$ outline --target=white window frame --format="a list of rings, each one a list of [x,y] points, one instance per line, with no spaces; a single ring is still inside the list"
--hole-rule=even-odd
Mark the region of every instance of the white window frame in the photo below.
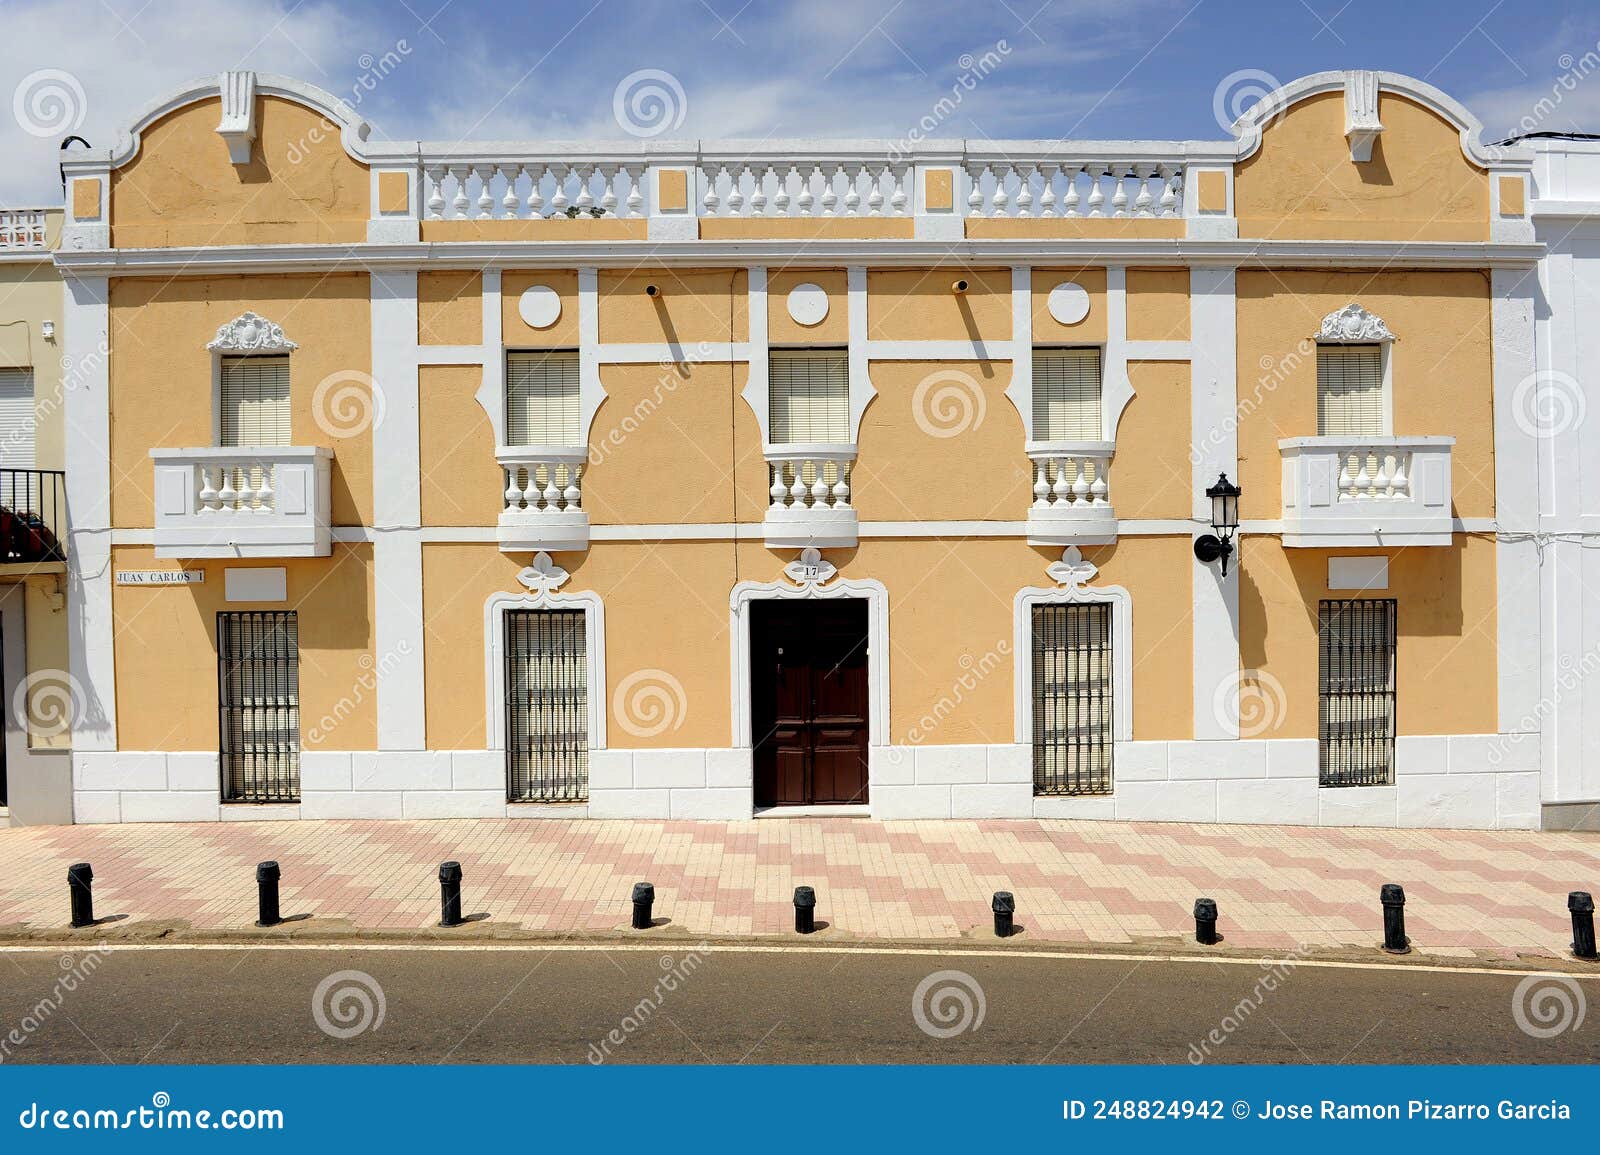
[[[1132,741],[1132,599],[1126,588],[1114,585],[1095,587],[1068,585],[1052,587],[1027,587],[1019,590],[1014,601],[1014,613],[1015,741],[1031,749],[1033,741],[1032,660],[1032,611],[1035,606],[1104,603],[1112,606],[1112,737],[1114,742]],[[1117,786],[1113,775],[1113,793]]]
[[[1377,345],[1380,357],[1382,438],[1394,438],[1393,409],[1392,346],[1396,338],[1381,318],[1369,312],[1357,303],[1353,303],[1325,316],[1314,340],[1320,365],[1320,350],[1322,346],[1363,345]],[[1317,387],[1320,396],[1320,366]]]
[[[587,441],[587,430],[585,410],[583,355],[580,348],[560,346],[551,348],[525,347],[505,348],[502,354],[502,386],[501,409],[505,440],[503,444],[510,448],[523,448],[536,445],[583,446]],[[577,411],[574,423],[574,440],[551,442],[519,442],[511,440],[511,359],[514,355],[555,356],[572,359],[576,367],[576,391],[574,395]],[[592,413],[587,416],[592,421]]]
[[[214,339],[205,346],[211,357],[211,445],[221,448],[223,402],[222,383],[222,364],[225,357],[260,355],[290,355],[290,390],[289,399],[292,425],[293,401],[293,353],[300,346],[286,336],[281,326],[254,312],[248,311],[219,327]]]
[[[503,591],[492,594],[484,603],[486,715],[486,749],[503,752],[505,748],[505,614],[514,610],[579,610],[585,614],[585,631],[588,726],[588,747],[591,752],[606,749],[606,720],[608,689],[605,679],[605,645],[603,600],[598,593],[591,591],[564,593],[542,590],[538,592],[515,593]]]
[[[1033,344],[1029,349],[1029,412],[1027,418],[1027,442],[1045,444],[1054,441],[1091,441],[1114,440],[1106,436],[1107,419],[1106,410],[1106,347],[1101,344]],[[1035,411],[1038,400],[1038,384],[1035,363],[1040,354],[1075,351],[1092,352],[1096,354],[1097,380],[1097,418],[1094,436],[1083,438],[1051,439],[1038,437],[1035,425]]]
[[[767,444],[775,448],[797,445],[853,445],[857,434],[851,418],[850,373],[850,359],[848,346],[834,344],[769,346],[767,354],[767,376],[765,436]],[[829,357],[843,358],[845,365],[842,400],[844,409],[844,430],[846,437],[842,440],[819,441],[809,438],[798,438],[780,442],[775,439],[775,431],[772,427],[772,408],[776,395],[776,387],[773,381],[772,360],[788,355],[799,359]]]

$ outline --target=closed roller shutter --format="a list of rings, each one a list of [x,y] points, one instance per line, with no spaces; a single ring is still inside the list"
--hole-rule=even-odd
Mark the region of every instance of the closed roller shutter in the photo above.
[[[507,356],[507,443],[516,446],[544,445],[574,446],[582,443],[579,432],[579,358],[575,352],[512,352]]]
[[[1040,441],[1097,441],[1102,439],[1100,354],[1097,349],[1035,350],[1033,366],[1033,439]]]
[[[1381,352],[1379,345],[1337,345],[1318,347],[1318,436],[1345,437],[1358,440],[1385,436]]]
[[[291,445],[291,426],[289,400],[289,358],[285,356],[223,357],[221,368],[220,442],[225,447],[257,446],[268,447]]]
[[[15,469],[33,469],[36,464],[35,437],[36,422],[33,375],[31,369],[0,369],[0,468]]]
[[[843,350],[789,350],[772,353],[769,364],[769,433],[773,444],[846,443],[850,440],[848,354]]]

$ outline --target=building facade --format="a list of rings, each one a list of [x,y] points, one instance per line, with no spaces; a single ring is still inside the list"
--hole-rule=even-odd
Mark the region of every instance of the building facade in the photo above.
[[[504,816],[738,818],[824,809],[886,818],[1061,817],[1404,826],[1537,827],[1552,793],[1542,738],[1537,533],[1540,436],[1512,404],[1535,365],[1536,243],[1529,147],[1486,145],[1470,112],[1428,84],[1384,72],[1308,76],[1263,100],[1220,142],[632,142],[604,145],[379,143],[337,98],[284,77],[232,72],[160,98],[108,149],[67,153],[63,245],[71,543],[72,804],[76,821]]]
[[[63,287],[52,260],[63,220],[60,208],[0,208],[0,713],[4,735],[0,743],[0,826],[16,823],[63,823],[73,821],[69,745],[72,714],[67,645],[67,528],[64,462],[66,376],[61,367]]]

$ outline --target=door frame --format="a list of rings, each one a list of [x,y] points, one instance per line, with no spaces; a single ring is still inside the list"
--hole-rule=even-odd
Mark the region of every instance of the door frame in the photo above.
[[[733,586],[730,596],[732,715],[732,746],[753,751],[752,719],[753,707],[751,671],[750,604],[756,600],[861,598],[867,601],[868,744],[870,748],[888,745],[889,693],[888,662],[888,594],[882,583],[873,579],[833,580],[833,566],[822,562],[823,577],[801,581],[740,582]]]

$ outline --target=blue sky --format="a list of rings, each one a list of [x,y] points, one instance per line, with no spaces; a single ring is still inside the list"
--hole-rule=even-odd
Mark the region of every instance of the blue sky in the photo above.
[[[137,109],[186,79],[243,66],[292,74],[355,101],[382,137],[436,140],[622,136],[613,101],[622,80],[644,69],[669,102],[667,137],[871,136],[898,139],[931,115],[939,137],[1218,138],[1217,108],[1237,114],[1263,84],[1329,68],[1384,67],[1424,78],[1466,102],[1497,133],[1530,122],[1543,129],[1600,131],[1600,4],[1479,0],[1281,0],[1232,4],[1221,0],[817,0],[792,5],[741,0],[581,0],[528,4],[433,0],[368,3],[257,0],[6,0],[0,58],[0,91],[13,94],[13,116],[0,118],[0,200],[18,205],[59,199],[53,151],[66,122],[96,144],[107,144]],[[18,114],[41,86],[65,102]],[[937,102],[959,87],[963,99],[949,115],[934,113]]]

